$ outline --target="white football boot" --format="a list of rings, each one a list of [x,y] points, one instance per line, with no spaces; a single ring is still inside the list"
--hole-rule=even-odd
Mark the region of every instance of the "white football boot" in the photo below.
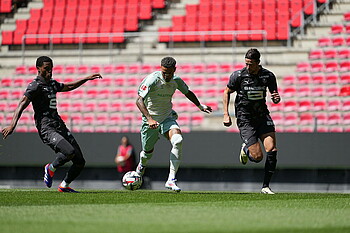
[[[165,187],[171,190],[176,192],[180,192],[181,191],[181,187],[180,189],[176,184],[177,179],[176,181],[176,179],[171,179],[173,180],[169,180],[165,183]]]
[[[241,148],[240,157],[240,161],[244,166],[248,161],[248,156],[244,151],[244,149],[243,149],[246,145],[247,144],[243,143]]]
[[[143,176],[145,172],[146,166],[141,165],[141,163],[139,163],[136,169],[136,171],[138,174],[138,175],[142,177]]]
[[[265,187],[261,189],[261,193],[264,194],[275,194],[269,187]]]

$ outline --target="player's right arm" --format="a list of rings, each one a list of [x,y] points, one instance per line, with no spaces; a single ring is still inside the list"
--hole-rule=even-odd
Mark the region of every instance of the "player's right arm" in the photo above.
[[[144,103],[144,98],[140,96],[139,95],[136,101],[136,104],[142,114],[146,117],[148,124],[151,129],[156,129],[159,125],[159,123],[153,119]]]
[[[226,87],[223,94],[223,122],[224,126],[228,127],[232,125],[232,121],[229,113],[229,109],[230,97],[231,93],[235,92],[234,91],[227,87]]]
[[[22,113],[27,107],[30,103],[31,102],[29,98],[28,97],[24,95],[21,99],[16,109],[12,118],[11,124],[3,129],[2,130],[3,139],[6,139],[8,135],[12,134],[12,133],[14,130],[20,117],[21,117]]]
[[[237,88],[238,84],[238,77],[240,73],[236,71],[230,75],[230,78],[228,83],[223,93],[223,122],[224,126],[228,127],[232,125],[232,121],[229,112],[230,96],[235,90],[239,89]]]

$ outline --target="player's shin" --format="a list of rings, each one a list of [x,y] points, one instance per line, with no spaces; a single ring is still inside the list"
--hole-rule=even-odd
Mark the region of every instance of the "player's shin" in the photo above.
[[[170,155],[170,169],[169,173],[168,180],[172,180],[175,179],[176,175],[177,172],[181,162],[182,154],[182,144],[183,138],[181,134],[174,134],[171,139],[170,142],[171,140],[172,147]]]
[[[143,166],[147,166],[148,161],[152,158],[153,154],[154,153],[146,153],[143,151],[141,151],[140,154],[140,164]]]
[[[270,151],[272,152],[267,152],[267,156],[266,159],[264,172],[265,172],[264,176],[264,180],[263,187],[269,187],[269,184],[273,174],[274,174],[276,168],[277,160],[277,151]]]

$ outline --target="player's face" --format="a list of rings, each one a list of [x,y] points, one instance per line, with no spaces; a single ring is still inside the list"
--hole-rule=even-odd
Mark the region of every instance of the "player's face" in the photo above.
[[[39,67],[37,67],[39,73],[39,77],[40,76],[48,80],[52,78],[52,74],[53,64],[50,62],[43,62],[43,65]]]
[[[175,70],[176,70],[176,67],[172,67],[168,68],[161,66],[161,69],[162,75],[166,82],[168,82],[173,78]]]
[[[251,59],[247,59],[246,57],[245,61],[246,67],[249,73],[252,74],[257,74],[260,68],[259,65],[259,61],[258,61]]]

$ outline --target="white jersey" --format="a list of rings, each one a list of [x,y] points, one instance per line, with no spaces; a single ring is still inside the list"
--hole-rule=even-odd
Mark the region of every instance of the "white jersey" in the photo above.
[[[185,82],[178,76],[174,74],[173,79],[168,82],[165,81],[160,70],[147,75],[141,83],[138,90],[138,95],[144,98],[144,102],[146,107],[153,119],[160,123],[170,116],[172,112],[172,97],[176,90],[177,89],[184,94],[188,93],[189,89]]]

